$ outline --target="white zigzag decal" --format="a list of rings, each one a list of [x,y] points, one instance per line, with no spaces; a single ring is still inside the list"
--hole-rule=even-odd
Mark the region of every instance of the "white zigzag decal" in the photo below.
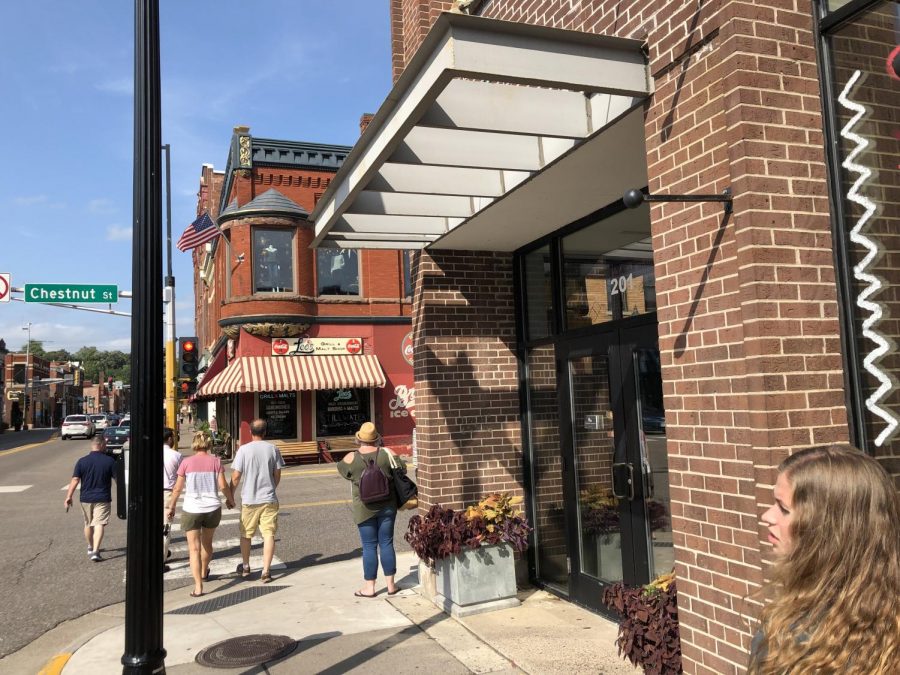
[[[864,369],[881,384],[865,401],[866,408],[885,421],[887,425],[874,441],[876,446],[881,447],[894,435],[900,425],[900,421],[893,412],[880,405],[898,385],[893,376],[877,367],[881,358],[892,350],[893,344],[874,328],[881,320],[884,314],[883,304],[868,300],[882,289],[884,283],[866,270],[884,253],[879,241],[871,239],[863,234],[863,228],[878,209],[877,205],[860,191],[872,175],[871,169],[854,161],[870,145],[869,141],[852,130],[868,112],[866,107],[849,99],[848,95],[863,75],[858,69],[852,75],[838,98],[841,105],[855,114],[840,131],[841,137],[855,143],[856,147],[848,153],[842,164],[843,168],[859,175],[847,193],[847,199],[863,208],[864,212],[850,232],[850,240],[868,251],[861,261],[853,267],[853,275],[857,281],[868,284],[857,296],[856,305],[870,314],[862,322],[862,335],[877,345],[863,360]]]

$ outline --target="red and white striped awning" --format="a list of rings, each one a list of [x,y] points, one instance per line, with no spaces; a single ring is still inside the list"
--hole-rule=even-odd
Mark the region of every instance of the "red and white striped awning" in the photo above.
[[[325,390],[341,388],[368,388],[385,386],[386,378],[376,355],[312,355],[287,357],[277,356],[250,356],[238,357],[221,372],[210,380],[205,381],[197,393],[197,398],[208,398],[237,393],[314,390]]]

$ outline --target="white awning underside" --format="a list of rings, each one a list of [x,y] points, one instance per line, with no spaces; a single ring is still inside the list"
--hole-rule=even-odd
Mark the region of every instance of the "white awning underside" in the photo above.
[[[442,14],[310,216],[316,222],[314,246],[354,248],[435,248],[511,251],[618,198],[626,189],[643,187],[647,183],[641,103],[650,93],[650,80],[640,42],[456,14]]]

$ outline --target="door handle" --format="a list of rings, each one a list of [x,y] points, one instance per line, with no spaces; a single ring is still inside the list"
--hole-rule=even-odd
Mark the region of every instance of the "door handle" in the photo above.
[[[633,500],[635,496],[634,475],[634,466],[630,463],[614,463],[612,467],[613,475],[613,492],[615,497],[619,499],[624,499]]]

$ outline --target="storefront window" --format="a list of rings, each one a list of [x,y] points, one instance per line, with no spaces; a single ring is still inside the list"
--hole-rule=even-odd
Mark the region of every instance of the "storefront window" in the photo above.
[[[267,439],[293,439],[298,438],[297,421],[297,392],[262,392],[258,394],[259,417],[267,421]]]
[[[353,435],[363,423],[370,420],[369,389],[351,388],[353,389],[320,390],[316,392],[316,409],[317,437]]]
[[[900,22],[900,10],[895,2],[880,2],[843,25],[827,37],[834,93],[832,129],[840,149],[839,166],[831,167],[839,179],[843,231],[837,233],[836,245],[843,247],[845,291],[856,346],[851,358],[856,360],[859,409],[863,419],[857,420],[862,443],[877,456],[900,456],[900,353],[896,346],[900,341],[900,212],[900,170],[898,166],[900,123],[897,113],[900,96],[900,62],[896,35]]]
[[[344,295],[359,296],[360,290],[358,252],[353,249],[332,249],[318,248],[317,253],[317,267],[318,295]]]
[[[568,594],[568,561],[569,555],[565,524],[565,503],[563,491],[563,466],[560,452],[559,411],[555,354],[554,345],[546,345],[532,349],[527,357],[529,424],[534,513],[533,517],[537,556],[538,575]]]
[[[258,293],[269,292],[293,292],[293,232],[289,230],[253,228],[254,291]]]
[[[525,307],[528,339],[539,339],[551,335],[553,318],[550,246],[545,246],[524,256],[524,279]]]
[[[412,272],[414,251],[406,250],[402,252],[403,296],[408,298],[413,295],[413,276]]]
[[[623,211],[596,224],[578,231],[562,239],[566,329],[570,330],[603,323],[620,318],[655,312],[655,279],[652,262],[652,251],[649,236],[649,214],[646,205],[636,209]]]

